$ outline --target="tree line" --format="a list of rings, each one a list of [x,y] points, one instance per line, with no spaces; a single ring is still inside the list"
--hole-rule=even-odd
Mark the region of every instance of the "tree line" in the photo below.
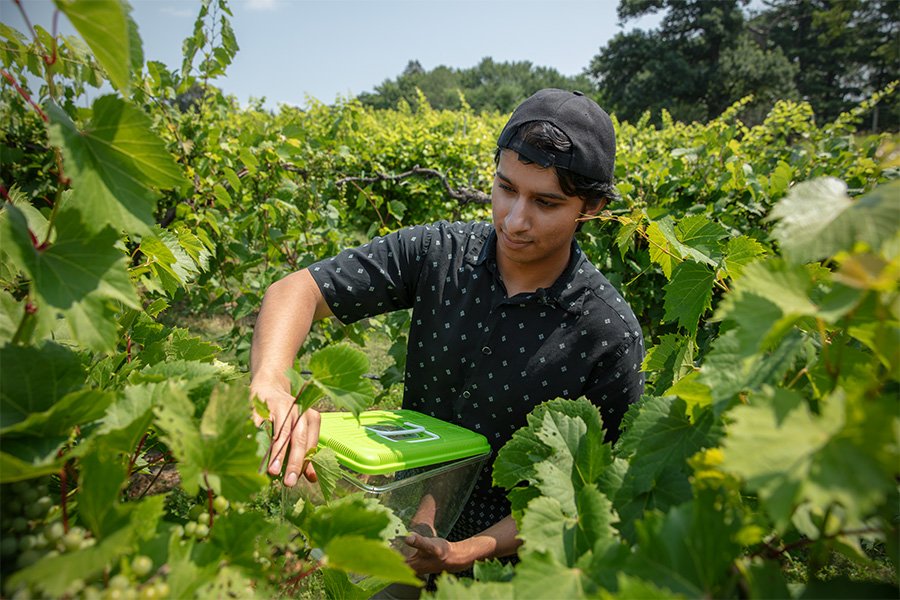
[[[664,108],[677,121],[708,121],[738,100],[753,95],[741,116],[749,122],[759,122],[777,99],[808,101],[820,120],[830,120],[900,77],[900,3],[896,0],[721,0],[621,0],[616,11],[622,26],[652,13],[661,16],[659,27],[651,30],[634,29],[615,35],[577,76],[565,76],[553,68],[537,66],[528,61],[498,62],[486,57],[476,67],[424,69],[418,61],[412,59],[401,74],[358,96],[363,104],[377,108],[394,108],[402,99],[415,107],[419,89],[433,108],[458,109],[464,101],[476,111],[511,111],[517,103],[541,87],[576,88],[588,93],[623,120],[637,121],[647,110],[656,121]],[[893,98],[875,107],[867,117],[866,127],[873,130],[896,129],[900,122],[900,100]]]

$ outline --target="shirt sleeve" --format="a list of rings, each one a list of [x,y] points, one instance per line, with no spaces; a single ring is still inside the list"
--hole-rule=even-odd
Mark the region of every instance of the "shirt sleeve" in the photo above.
[[[432,233],[431,229],[421,226],[403,229],[373,240],[361,246],[343,251],[331,258],[322,260],[309,266],[309,271],[316,282],[333,313],[343,324],[349,324],[367,317],[412,307],[418,280]]]
[[[606,440],[613,443],[619,438],[621,422],[630,405],[640,399],[644,389],[644,374],[641,370],[644,354],[642,337],[637,335],[621,345],[610,361],[605,361],[595,369],[597,375],[591,382],[584,394],[600,411],[606,434]]]

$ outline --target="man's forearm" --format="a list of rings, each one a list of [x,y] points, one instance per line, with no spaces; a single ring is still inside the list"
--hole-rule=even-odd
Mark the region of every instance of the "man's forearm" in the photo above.
[[[290,368],[309,332],[313,321],[331,314],[309,272],[305,270],[291,274],[271,285],[266,292],[254,330],[250,356],[251,376],[255,381],[258,377],[272,383],[288,384],[284,372]]]
[[[470,567],[475,561],[514,555],[522,542],[516,537],[518,532],[515,521],[512,516],[508,516],[482,532],[465,540],[458,542],[461,554],[465,556]]]

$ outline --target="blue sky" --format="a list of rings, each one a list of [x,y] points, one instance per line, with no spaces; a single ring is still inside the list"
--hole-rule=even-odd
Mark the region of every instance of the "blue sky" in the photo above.
[[[485,56],[499,62],[529,60],[535,65],[551,67],[566,75],[579,74],[613,35],[622,30],[616,16],[617,0],[232,0],[229,4],[234,15],[231,20],[240,49],[225,78],[216,83],[244,103],[250,98],[265,98],[269,108],[281,103],[304,105],[309,96],[327,103],[370,90],[386,79],[396,77],[413,58],[428,70],[440,65],[461,68],[474,66]],[[200,2],[196,0],[132,0],[133,12],[143,43],[145,60],[159,60],[174,68],[181,65],[181,43],[191,32]],[[22,0],[31,22],[51,30],[53,7],[51,0]],[[0,20],[24,32],[24,24],[12,0],[0,0]],[[656,26],[657,18],[627,24],[627,28]],[[63,16],[59,25],[64,34],[73,32]]]

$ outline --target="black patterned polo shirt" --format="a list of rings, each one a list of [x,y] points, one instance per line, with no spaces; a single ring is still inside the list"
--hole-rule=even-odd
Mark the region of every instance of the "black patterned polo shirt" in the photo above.
[[[559,397],[574,399],[584,395],[600,409],[609,440],[617,439],[620,422],[629,405],[642,395],[644,380],[640,369],[644,351],[640,326],[628,304],[573,241],[570,262],[552,287],[508,297],[496,263],[496,235],[490,222],[440,223],[406,228],[311,265],[309,269],[335,316],[345,324],[393,310],[412,309],[404,386],[403,407],[430,415],[485,435],[495,454],[526,421],[527,414],[540,403]],[[461,518],[447,539],[456,540],[474,536],[510,513],[504,490],[491,486],[492,461],[483,470]]]

